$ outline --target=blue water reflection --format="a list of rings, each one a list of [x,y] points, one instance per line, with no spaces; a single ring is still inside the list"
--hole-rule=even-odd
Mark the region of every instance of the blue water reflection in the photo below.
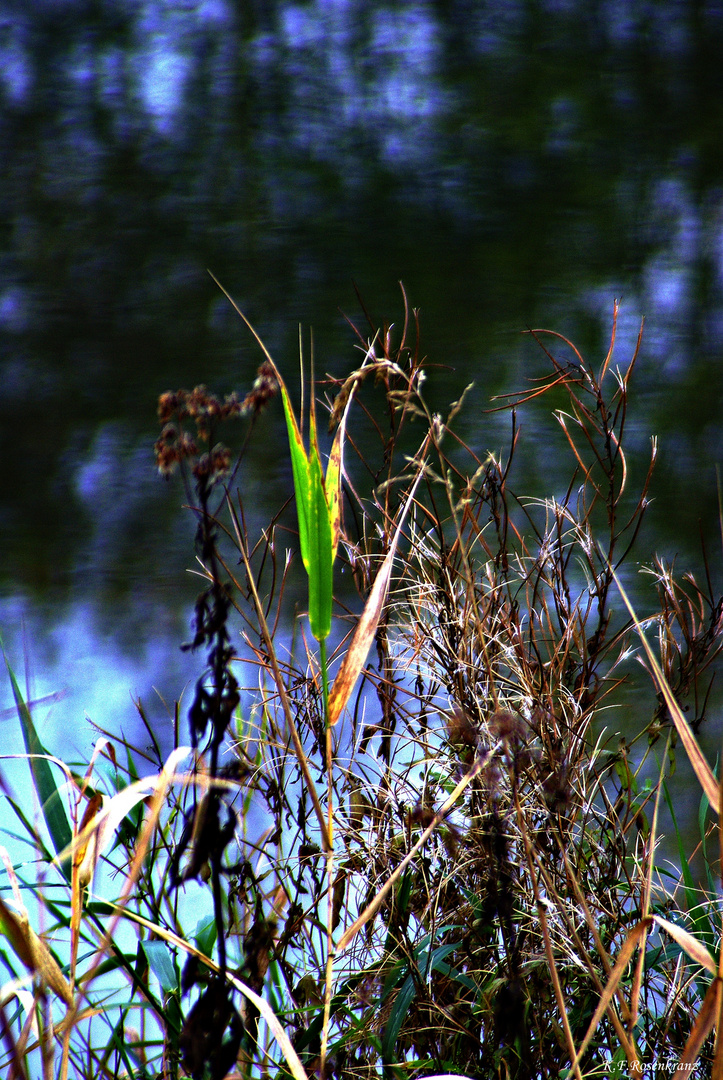
[[[21,632],[5,635],[4,644],[25,698],[37,703],[32,709],[34,721],[47,748],[67,762],[87,762],[100,728],[131,739],[142,731],[135,702],[140,701],[152,722],[160,746],[168,753],[173,744],[173,709],[175,701],[198,675],[197,660],[168,647],[168,637],[162,633],[145,636],[134,645],[116,638],[99,625],[93,603],[78,602],[51,626],[47,614],[19,601],[0,604],[0,615],[4,626],[21,627]],[[24,749],[18,720],[9,690],[3,695],[2,726],[3,753],[22,753]],[[179,625],[165,626],[167,636],[178,632]],[[28,671],[23,671],[23,653],[29,657]]]
[[[647,318],[630,423],[638,468],[645,468],[651,433],[660,436],[661,460],[641,559],[659,550],[699,567],[699,522],[711,550],[716,550],[715,466],[723,448],[723,162],[719,117],[723,15],[715,3],[576,2],[405,4],[344,0],[287,3],[167,2],[21,5],[0,2],[0,417],[3,628],[17,667],[22,652],[19,613],[29,621],[36,670],[46,692],[70,685],[87,712],[147,689],[165,671],[164,692],[179,694],[185,675],[177,645],[185,637],[195,589],[184,571],[193,562],[193,525],[180,509],[181,490],[162,486],[152,467],[156,398],[165,390],[204,382],[220,393],[248,390],[260,356],[205,272],[209,266],[238,299],[286,370],[296,370],[297,323],[314,324],[318,365],[339,374],[355,361],[354,340],[337,309],[358,315],[353,279],[376,317],[400,318],[398,278],[422,312],[423,348],[440,368],[428,381],[433,407],[445,408],[473,378],[477,384],[459,431],[479,453],[505,445],[504,422],[481,413],[491,395],[518,389],[543,370],[544,358],[518,330],[547,325],[576,341],[587,355],[605,355],[614,296],[623,297],[617,354],[624,365],[634,349],[641,315]],[[289,493],[288,462],[268,448],[283,445],[279,410],[267,420],[243,479],[247,496],[271,513]],[[520,486],[542,495],[561,450],[554,424],[540,407],[521,414]]]

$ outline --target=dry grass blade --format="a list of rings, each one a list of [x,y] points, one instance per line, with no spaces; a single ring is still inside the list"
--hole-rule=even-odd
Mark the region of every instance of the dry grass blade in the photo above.
[[[675,1073],[672,1080],[690,1079],[692,1067],[698,1059],[703,1045],[713,1029],[717,1021],[720,1008],[721,991],[723,980],[715,978],[709,987],[702,1005],[699,1011]]]
[[[47,946],[30,925],[26,913],[15,913],[0,899],[0,920],[4,932],[17,956],[21,959],[27,969],[45,985],[49,987],[66,1005],[71,1006],[73,1001],[72,991],[59,966]]]
[[[111,798],[98,794],[89,802],[77,833],[68,847],[57,855],[55,860],[59,865],[71,859],[77,865],[81,878],[80,885],[87,885],[90,881],[100,856],[109,846],[120,823],[137,804],[160,790],[167,791],[168,785],[177,779],[175,769],[182,760],[192,754],[191,747],[178,747],[172,754],[161,772],[138,780],[124,788]]]
[[[611,568],[611,572],[642,643],[650,665],[654,681],[663,697],[695,773],[708,800],[713,811],[718,815],[719,803],[719,785],[698,744],[648,642],[632,605],[616,573]]]
[[[574,1037],[570,1026],[548,926],[545,908],[541,898],[536,868],[536,862],[530,838],[526,827],[518,793],[514,791],[515,809],[524,846],[531,886],[543,939],[545,956],[549,967],[554,993],[563,1027],[566,1046],[572,1062],[572,1071],[578,1080],[582,1080],[578,1057],[575,1052]]]
[[[365,662],[382,614],[391,577],[397,546],[409,509],[412,504],[424,470],[424,457],[429,441],[429,436],[417,456],[419,461],[418,474],[406,499],[388,552],[377,575],[349,646],[336,677],[329,696],[328,712],[330,726],[336,724],[351,694]]]
[[[293,1076],[298,1080],[308,1080],[307,1074],[291,1042],[272,1009],[265,1000],[239,979],[229,973],[227,977],[231,984],[253,1003],[264,1018],[277,1041],[282,1051]]]
[[[660,805],[663,786],[662,782],[665,766],[663,763],[656,789],[653,818],[649,835],[645,874],[643,884],[643,900],[641,904],[641,915],[644,920],[650,913],[650,906],[654,865],[654,856],[658,831]],[[647,935],[644,935],[641,944],[634,972],[630,997],[630,1014],[628,1030],[632,1030],[635,1026],[639,1015],[640,1005],[640,998],[643,982],[645,968]],[[670,732],[666,744],[666,753],[663,761],[667,761],[667,756],[670,746]]]
[[[609,347],[598,376],[598,385],[601,385],[604,379],[613,355],[617,331],[617,326],[620,306],[619,301],[615,299],[613,307],[613,313],[611,335]]]
[[[663,928],[684,950],[692,960],[715,976],[718,974],[716,962],[707,949],[695,936],[681,927],[657,915],[651,915],[652,920]]]
[[[572,1064],[572,1068],[577,1068],[603,1017],[610,1006],[620,981],[635,951],[651,924],[652,920],[649,916],[636,925],[629,933],[620,951],[618,958],[592,1018],[585,1036],[579,1048],[575,1059]]]
[[[576,1056],[573,1036],[566,1007],[565,999],[553,950],[545,910],[537,893],[538,916],[542,933],[546,958],[548,963],[554,991],[563,1027],[565,1039],[572,1063],[571,1070],[578,1080],[583,1080],[579,1064],[579,1055]]]

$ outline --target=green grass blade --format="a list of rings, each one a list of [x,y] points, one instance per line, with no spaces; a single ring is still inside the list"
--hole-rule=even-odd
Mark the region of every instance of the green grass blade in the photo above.
[[[178,978],[168,944],[162,940],[146,940],[142,942],[142,947],[151,969],[159,982],[163,995],[178,994],[179,990]]]
[[[309,551],[311,539],[310,506],[310,481],[309,462],[298,425],[292,409],[290,398],[284,382],[278,374],[284,412],[286,420],[298,517],[300,547],[303,562],[308,574],[310,556]]]
[[[395,1045],[398,1035],[411,1004],[418,992],[418,982],[410,970],[394,1003],[384,1030],[381,1048],[383,1061],[388,1062],[393,1061]],[[423,978],[433,971],[444,970],[447,975],[453,970],[444,962],[445,957],[459,947],[456,943],[447,944],[430,951],[431,936],[427,934],[415,949],[415,958],[417,967]]]
[[[309,619],[313,636],[320,642],[330,634],[333,588],[333,564],[334,550],[332,520],[332,510],[328,502],[318,446],[314,409],[310,415],[310,450],[307,456],[286,386],[278,375],[287,428],[297,509],[301,555],[309,580]]]
[[[388,1063],[392,1061],[397,1038],[403,1022],[418,991],[413,975],[410,971],[398,994],[391,1013],[385,1027],[381,1047],[382,1058],[383,1062]]]
[[[38,735],[12,669],[3,650],[5,660],[12,687],[34,784],[53,845],[57,854],[65,850],[72,842],[72,835],[61,796],[54,778],[51,764],[45,757],[39,756],[48,754]]]
[[[332,562],[335,558],[341,531],[341,478],[343,439],[345,431],[345,414],[344,419],[337,430],[328,459],[325,480],[325,489],[328,506],[332,543]]]
[[[217,926],[214,916],[204,916],[197,924],[193,937],[198,950],[210,959],[212,959],[217,936]]]
[[[332,529],[319,454],[314,443],[309,461],[310,494],[309,507],[310,536],[309,541],[309,619],[312,633],[318,642],[330,635],[333,597],[333,566]]]

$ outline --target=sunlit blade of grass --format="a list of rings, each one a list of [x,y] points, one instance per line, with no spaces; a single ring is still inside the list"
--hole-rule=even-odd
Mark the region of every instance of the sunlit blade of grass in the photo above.
[[[282,402],[285,416],[292,468],[293,483],[296,500],[300,550],[304,567],[309,575],[312,562],[311,552],[312,536],[312,502],[311,477],[308,457],[285,383],[276,369],[282,398]]]
[[[718,974],[716,961],[704,944],[697,937],[671,921],[657,915],[652,915],[653,920],[664,929],[695,963],[707,970],[714,975]]]
[[[313,636],[320,642],[325,641],[331,631],[333,595],[333,571],[332,528],[321,464],[315,439],[313,438],[308,463],[309,487],[309,504],[308,511],[309,533],[308,542],[309,562],[307,569],[309,584],[309,622]]]
[[[718,814],[719,794],[718,782],[706,760],[693,734],[646,637],[632,605],[616,573],[612,571],[615,581],[642,643],[649,662],[654,681],[663,697],[695,773],[714,812]]]
[[[332,526],[332,506],[338,512],[339,500],[336,492],[330,500],[327,494],[318,446],[315,413],[313,379],[311,389],[309,449],[307,454],[286,385],[277,368],[273,365],[280,388],[287,429],[297,510],[301,556],[309,580],[309,620],[313,636],[319,641],[324,641],[331,631],[333,591],[334,532],[339,533]],[[339,482],[338,470],[334,469],[330,478]]]
[[[67,1005],[71,1005],[73,1000],[72,991],[58,964],[45,943],[30,926],[26,912],[15,913],[0,899],[0,928],[18,957],[30,972],[53,991]]]
[[[309,432],[309,449],[307,454],[284,380],[274,365],[281,392],[291,456],[302,559],[309,579],[309,620],[313,636],[320,642],[327,638],[331,630],[333,591],[333,567],[340,535],[340,491],[343,444],[347,414],[353,398],[353,390],[350,395],[332,445],[325,476],[322,465],[318,442],[314,383],[312,378],[310,391]]]
[[[321,643],[330,634],[333,597],[333,564],[339,538],[341,441],[343,437],[343,424],[338,428],[325,478],[318,445],[313,379],[311,383],[311,400],[309,418],[309,452],[305,449],[302,434],[294,413],[287,387],[277,367],[253,326],[220,283],[211,275],[253,334],[274,371],[279,385],[287,427],[297,511],[301,555],[309,580],[309,620],[313,636]]]
[[[329,698],[329,723],[335,725],[350,697],[359,675],[364,665],[381,617],[386,599],[398,544],[408,512],[412,504],[423,473],[424,456],[429,443],[429,436],[417,456],[418,472],[411,489],[406,499],[387,554],[378,572],[363,611],[360,617],[351,642],[336,676]]]

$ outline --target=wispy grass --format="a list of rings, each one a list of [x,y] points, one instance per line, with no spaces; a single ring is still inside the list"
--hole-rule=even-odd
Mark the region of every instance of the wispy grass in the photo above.
[[[723,638],[722,604],[707,563],[705,586],[650,557],[645,565],[659,596],[656,610],[636,613],[628,597],[633,560],[653,477],[656,442],[640,489],[633,492],[625,445],[635,355],[620,366],[613,345],[596,368],[563,340],[569,360],[555,358],[559,336],[535,331],[550,373],[503,402],[511,417],[508,453],[477,456],[455,432],[464,397],[438,417],[425,405],[418,319],[405,300],[402,328],[353,324],[361,361],[345,378],[324,382],[334,438],[326,467],[319,448],[314,388],[307,439],[279,368],[264,349],[258,379],[245,399],[216,397],[204,387],[162,395],[157,459],[164,475],[178,469],[197,525],[196,556],[202,583],[189,648],[203,657],[188,714],[188,746],[175,716],[176,747],[164,762],[156,744],[150,764],[112,731],[101,732],[92,761],[79,768],[50,762],[11,670],[10,677],[40,810],[38,820],[8,791],[8,805],[37,853],[32,863],[7,868],[8,887],[0,912],[6,938],[0,1028],[7,1076],[254,1077],[606,1076],[634,1073],[661,1059],[721,1077],[719,846],[719,780],[699,745]],[[309,611],[289,611],[287,587],[298,572],[282,509],[254,536],[247,527],[242,471],[219,439],[224,424],[245,422],[244,447],[255,435],[257,418],[280,391],[285,415]],[[544,495],[515,490],[520,408],[551,393],[568,459]],[[683,750],[701,787],[700,852],[706,880],[696,879],[677,819],[675,755]],[[636,731],[618,732],[615,711],[636,668],[645,667],[651,702]],[[680,868],[665,862],[660,846],[663,810],[672,817]],[[359,590],[358,615],[333,599],[343,568]],[[377,440],[358,443],[359,425]]]

